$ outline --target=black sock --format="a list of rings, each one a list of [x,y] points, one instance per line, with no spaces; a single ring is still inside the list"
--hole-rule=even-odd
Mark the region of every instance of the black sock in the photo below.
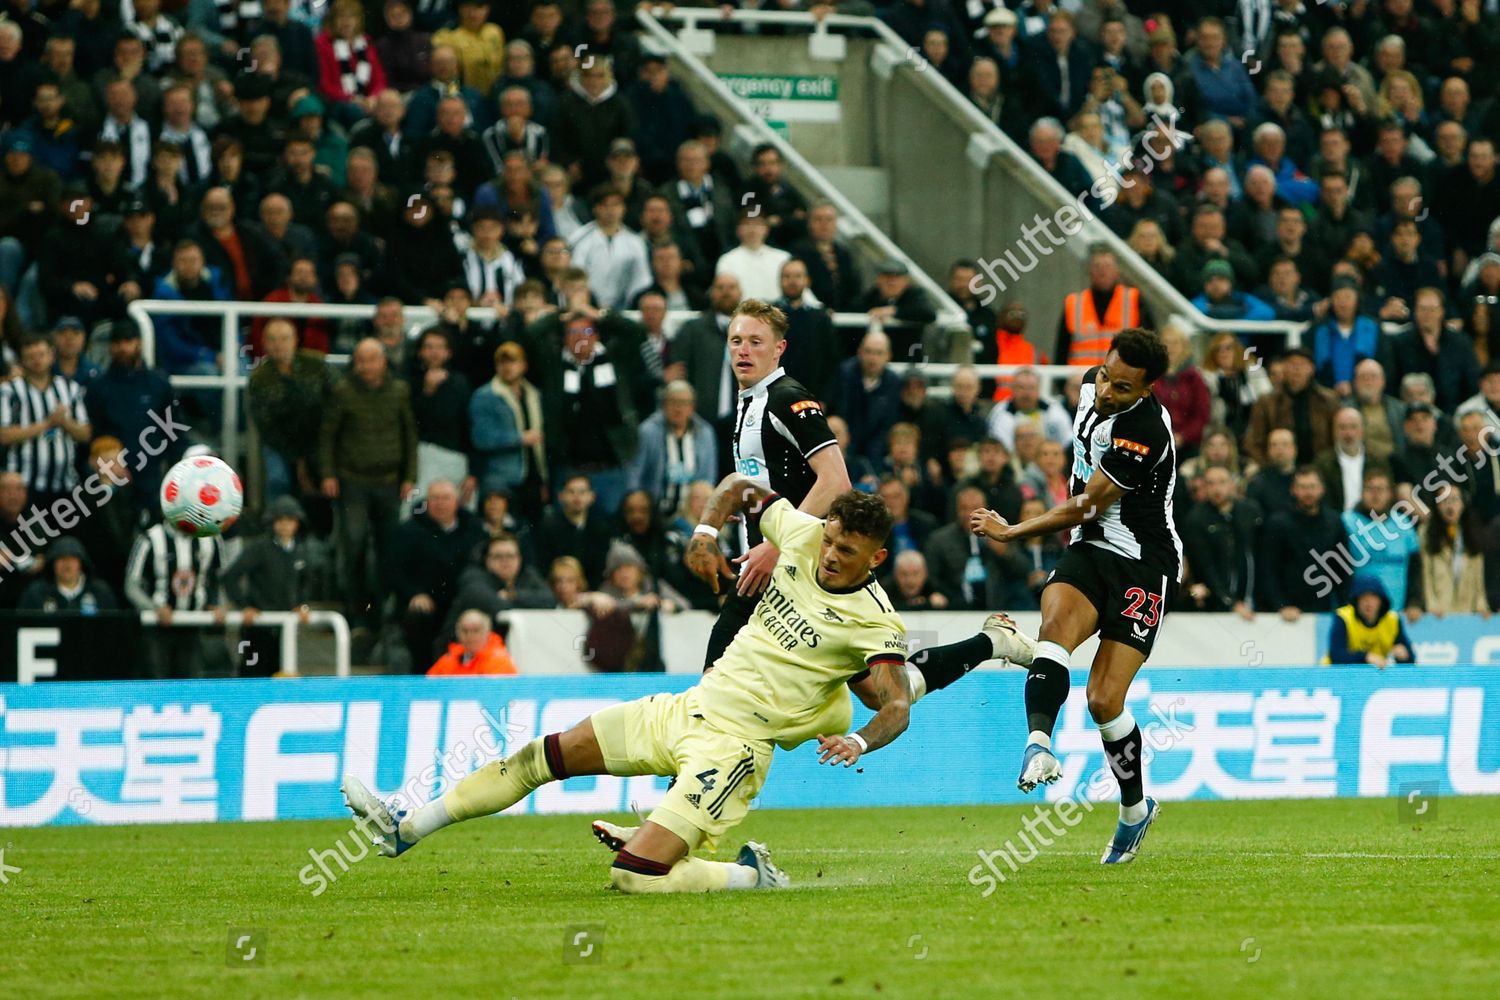
[[[1054,729],[1056,718],[1068,696],[1070,685],[1069,669],[1067,665],[1048,658],[1036,658],[1029,667],[1024,689],[1024,695],[1029,731],[1040,731],[1050,736]]]
[[[1141,802],[1144,797],[1141,754],[1142,736],[1140,728],[1136,724],[1126,736],[1117,740],[1102,740],[1106,758],[1121,789],[1121,804],[1128,807]]]
[[[960,642],[916,651],[909,660],[922,675],[928,693],[944,688],[962,677],[981,663],[994,658],[994,647],[990,638],[982,633]]]

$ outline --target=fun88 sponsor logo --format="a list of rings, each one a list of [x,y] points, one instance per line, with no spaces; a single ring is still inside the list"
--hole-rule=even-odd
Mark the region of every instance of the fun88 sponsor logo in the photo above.
[[[737,466],[737,471],[742,475],[753,477],[759,476],[762,471],[762,466],[758,458],[751,457],[739,459]]]

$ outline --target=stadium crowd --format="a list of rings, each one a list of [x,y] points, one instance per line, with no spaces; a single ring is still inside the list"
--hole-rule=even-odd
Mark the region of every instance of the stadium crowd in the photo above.
[[[1384,602],[1407,615],[1484,612],[1500,601],[1500,251],[1500,17],[1481,0],[1385,0],[1350,4],[907,0],[828,3],[764,0],[721,5],[878,14],[1070,192],[1093,198],[1103,220],[1210,317],[1304,322],[1303,349],[1151,316],[1106,246],[1089,249],[1089,286],[1069,295],[1056,333],[1029,332],[1024,284],[988,307],[974,295],[980,264],[959,258],[945,277],[972,330],[975,363],[1074,364],[1080,373],[1053,399],[1032,370],[992,383],[962,368],[939,399],[922,374],[890,370],[937,313],[899,260],[865,268],[839,233],[838,209],[797,192],[772,144],[739,162],[634,25],[634,3],[611,0],[260,0],[9,0],[0,19],[0,305],[6,380],[0,387],[0,609],[238,610],[259,666],[229,663],[221,634],[152,629],[154,676],[276,669],[275,630],[254,627],[255,611],[338,601],[356,629],[358,659],[415,671],[514,670],[498,636],[465,610],[583,608],[597,669],[660,670],[662,615],[717,603],[680,560],[712,485],[728,468],[736,397],[724,346],[728,316],[744,297],[773,300],[790,318],[785,369],[823,397],[857,487],[878,492],[896,516],[887,586],[900,609],[1031,609],[1064,539],[1008,548],[963,529],[973,508],[1030,517],[1068,496],[1077,380],[1125,326],[1160,327],[1173,362],[1156,393],[1172,414],[1181,466],[1175,510],[1188,561],[1178,609],[1297,614],[1346,605],[1355,568],[1374,574]],[[174,390],[167,376],[221,373],[248,371],[247,409],[260,449],[245,465],[253,512],[224,542],[184,540],[155,522],[161,472],[191,444],[215,444],[223,405],[217,391]],[[155,316],[155,367],[125,306],[137,299],[367,304],[372,320],[262,318],[245,325],[240,358],[224,358],[218,317]],[[38,540],[25,526],[88,483],[110,498]],[[866,312],[868,330],[846,339],[828,313]],[[410,331],[400,308],[426,303],[437,322]],[[1149,144],[1176,126],[1193,142]],[[669,310],[700,314],[673,330]]]

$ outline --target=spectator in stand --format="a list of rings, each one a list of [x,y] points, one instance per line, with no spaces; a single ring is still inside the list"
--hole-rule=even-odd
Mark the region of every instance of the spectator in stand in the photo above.
[[[1326,300],[1319,300],[1302,285],[1302,276],[1294,259],[1287,257],[1277,257],[1269,263],[1267,270],[1267,284],[1256,291],[1255,297],[1268,306],[1276,320],[1304,323],[1310,323],[1325,312],[1327,307]],[[1256,347],[1265,346],[1266,336],[1252,336]]]
[[[1391,663],[1415,664],[1412,647],[1399,613],[1392,607],[1392,603],[1380,581],[1373,574],[1361,573],[1354,576],[1350,588],[1351,602],[1337,608],[1332,618],[1329,637],[1329,653],[1323,658],[1326,664],[1368,664],[1382,671]]]
[[[317,262],[313,259],[304,257],[291,260],[284,287],[272,290],[263,300],[268,303],[285,303],[319,305],[327,301],[319,294]],[[330,349],[331,333],[329,321],[320,317],[300,317],[292,321],[297,333],[298,346],[325,355]],[[250,342],[251,356],[258,358],[264,354],[263,331],[267,320],[259,317],[253,322]]]
[[[1323,478],[1326,500],[1331,507],[1342,512],[1352,510],[1359,501],[1365,474],[1377,470],[1385,473],[1395,482],[1408,483],[1404,469],[1393,469],[1390,459],[1376,459],[1366,448],[1364,418],[1360,410],[1350,405],[1339,409],[1333,419],[1334,442],[1330,448],[1318,456],[1315,467]]]
[[[258,210],[259,221],[258,232],[269,242],[278,254],[278,273],[283,273],[289,266],[291,260],[298,257],[317,257],[317,242],[314,233],[308,226],[293,220],[293,204],[284,194],[272,193],[263,197]]]
[[[424,137],[419,137],[416,146],[417,161],[423,165],[429,187],[439,183],[454,184],[456,198],[466,204],[472,198],[478,187],[492,176],[493,167],[478,130],[470,126],[465,105],[460,98],[451,96],[439,99],[436,110],[436,127]],[[443,176],[440,165],[443,153],[451,157],[452,176]]]
[[[887,435],[896,421],[900,405],[900,380],[888,368],[891,358],[891,340],[877,328],[867,333],[861,342],[857,356],[842,362],[828,402],[830,411],[843,417],[848,424],[851,437],[849,452],[873,463],[879,463],[884,454]]]
[[[733,191],[718,182],[711,173],[709,152],[702,142],[691,140],[679,146],[676,155],[676,175],[663,184],[661,192],[667,199],[672,218],[684,221],[694,245],[685,251],[685,256],[706,262],[715,261],[731,246],[736,209]]]
[[[1115,334],[1126,328],[1151,325],[1150,313],[1140,298],[1139,290],[1121,282],[1118,264],[1113,251],[1102,245],[1090,247],[1088,260],[1089,288],[1067,295],[1059,323],[1054,357],[1067,364],[1085,367],[1103,363]]]
[[[1324,482],[1315,468],[1303,466],[1296,471],[1291,492],[1294,502],[1292,510],[1269,515],[1262,535],[1255,564],[1264,570],[1256,574],[1257,608],[1278,610],[1284,621],[1296,621],[1304,612],[1331,611],[1341,603],[1349,582],[1330,574],[1341,565],[1335,553],[1348,550],[1348,540],[1338,513],[1324,504]]]
[[[837,312],[854,310],[862,289],[861,278],[853,253],[837,233],[838,215],[837,208],[827,201],[814,202],[808,212],[806,237],[791,248],[792,255],[806,263],[812,294],[827,308]]]
[[[1244,347],[1234,333],[1222,332],[1211,336],[1199,369],[1209,394],[1209,422],[1229,428],[1237,441],[1242,438],[1248,426],[1252,408],[1257,400],[1273,390],[1264,366],[1258,357],[1251,363],[1252,353]]]
[[[384,348],[379,341],[369,337],[355,346],[349,372],[333,386],[319,432],[318,466],[323,496],[333,501],[338,527],[337,551],[349,619],[366,632],[380,623],[382,597],[376,590],[366,563],[373,556],[375,581],[386,579],[387,538],[396,524],[399,505],[411,491],[416,476],[417,440],[409,386],[388,371]]]
[[[428,82],[431,72],[431,34],[427,31],[414,27],[412,4],[406,0],[386,0],[383,10],[384,28],[375,42],[376,55],[385,72],[389,86],[402,95],[410,93]]]
[[[562,364],[549,369],[546,384],[541,387],[548,435],[549,464],[559,486],[580,472],[589,479],[603,514],[613,513],[624,496],[626,479],[625,467],[633,458],[636,450],[637,420],[634,399],[640,361],[638,351],[611,350],[600,340],[600,321],[590,315],[573,313],[564,320]]]
[[[736,391],[727,354],[726,339],[730,316],[743,297],[738,279],[732,273],[717,274],[709,290],[710,307],[702,315],[683,324],[672,342],[674,359],[684,365],[686,379],[694,388],[698,415],[714,425],[721,438],[720,456],[728,455],[727,444],[736,404]]]
[[[61,316],[53,327],[52,337],[55,357],[52,370],[54,375],[68,379],[85,391],[101,371],[98,365],[84,353],[86,334],[86,327],[77,317]]]
[[[477,123],[481,128],[487,125],[483,94],[473,88],[462,83],[459,55],[451,45],[433,45],[430,61],[431,73],[430,81],[416,88],[407,101],[405,124],[406,135],[414,142],[419,142],[426,138],[438,124],[438,108],[441,100],[455,96],[463,102],[466,113],[464,120],[465,127],[472,127]]]
[[[42,573],[46,565],[46,559],[31,546],[20,523],[23,514],[36,509],[29,504],[24,478],[19,473],[0,471],[0,610],[14,609],[25,591],[34,581],[45,580]]]
[[[259,232],[237,220],[233,196],[226,187],[210,187],[203,193],[199,208],[199,221],[188,229],[186,237],[197,243],[203,251],[205,262],[221,276],[227,289],[237,300],[263,300],[285,277],[285,262],[279,260],[277,251]]]
[[[499,27],[490,21],[490,4],[484,0],[458,0],[456,22],[451,26],[434,32],[430,41],[436,46],[451,46],[457,54],[461,65],[464,85],[482,95],[489,94],[494,83],[502,74],[505,58],[505,36]]]
[[[1201,283],[1206,266],[1217,261],[1227,262],[1232,269],[1232,279],[1241,287],[1254,287],[1260,278],[1254,260],[1238,241],[1227,235],[1227,217],[1223,208],[1213,202],[1203,201],[1192,210],[1188,239],[1177,246],[1175,259],[1177,286],[1189,295],[1203,290]]]
[[[1257,106],[1258,96],[1244,65],[1231,55],[1226,56],[1226,30],[1223,21],[1216,17],[1206,17],[1198,22],[1196,50],[1186,57],[1188,77],[1194,88],[1197,107],[1205,117],[1227,120],[1235,129],[1242,129]]]
[[[906,550],[896,554],[890,561],[893,567],[889,592],[894,609],[901,612],[910,611],[943,610],[948,607],[947,598],[934,587],[929,575],[925,556],[918,550]]]
[[[722,254],[717,261],[715,272],[733,274],[739,282],[745,297],[773,301],[780,295],[782,267],[792,258],[788,252],[768,245],[767,240],[771,232],[771,223],[764,213],[769,210],[761,203],[755,203],[752,207],[742,212],[736,227],[738,245]]]
[[[665,386],[660,409],[645,420],[640,427],[638,451],[628,470],[627,487],[628,491],[644,490],[656,498],[657,511],[667,517],[681,507],[692,483],[717,475],[718,465],[717,438],[712,425],[694,412],[695,395],[691,384],[685,381],[675,381]]]
[[[425,672],[429,676],[513,675],[518,672],[502,637],[492,629],[490,617],[480,610],[470,608],[457,617],[454,633],[458,641],[448,645],[447,650]]]
[[[1219,466],[1210,466],[1202,472],[1204,498],[1187,513],[1182,530],[1184,549],[1190,582],[1186,592],[1190,610],[1223,612],[1232,611],[1247,620],[1252,620],[1252,573],[1256,544],[1265,519],[1254,500],[1238,499],[1235,478],[1229,469]]]
[[[785,178],[785,161],[778,148],[767,142],[755,147],[751,154],[752,175],[748,180],[747,198],[741,201],[757,207],[770,229],[769,239],[776,247],[788,248],[806,235],[807,201]]]
[[[995,327],[993,356],[987,357],[980,355],[975,360],[987,363],[1030,366],[1048,363],[1047,355],[1039,350],[1025,337],[1028,313],[1024,304],[1016,299],[1004,304]],[[1010,399],[1013,386],[1013,377],[1001,376],[995,380],[993,399],[999,403]]]
[[[1014,141],[1023,143],[1031,117],[1020,94],[1013,94],[1003,88],[1003,73],[995,61],[986,56],[975,59],[968,69],[966,79],[961,83],[954,80],[954,85],[965,94],[981,115],[999,128]]]
[[[315,463],[319,428],[324,407],[336,377],[319,353],[299,347],[294,324],[283,318],[270,319],[263,330],[264,361],[253,368],[249,376],[247,406],[261,442],[261,458],[264,469],[263,500],[268,502],[280,496],[313,493],[319,478]]]
[[[1372,359],[1367,359],[1356,365],[1352,398],[1345,404],[1357,407],[1364,417],[1367,449],[1373,458],[1385,459],[1400,451],[1404,445],[1403,428],[1406,405],[1385,393],[1386,384],[1385,373],[1381,365]]]
[[[527,379],[528,364],[524,348],[514,341],[499,345],[494,354],[495,377],[478,386],[469,402],[469,419],[480,492],[486,494],[496,490],[505,490],[516,496],[518,508],[529,521],[540,515],[547,473],[546,443],[544,435],[543,406],[539,391]]]
[[[682,86],[671,78],[666,57],[656,52],[643,52],[641,58],[638,78],[627,85],[624,96],[632,108],[638,125],[642,172],[648,181],[660,185],[671,177],[675,155],[680,146],[689,139],[696,113],[694,106]]]
[[[1419,530],[1412,516],[1393,506],[1396,495],[1391,475],[1382,469],[1372,469],[1365,472],[1360,503],[1343,513],[1342,519],[1351,544],[1351,555],[1365,567],[1365,571],[1377,578],[1397,608],[1405,608],[1413,604],[1409,582],[1419,579]]]
[[[788,318],[788,328],[786,338],[787,348],[782,357],[782,365],[791,376],[820,396],[826,392],[836,373],[840,362],[839,340],[827,310],[817,303],[810,290],[807,266],[803,261],[793,258],[783,264],[780,274],[780,297],[772,301]]]
[[[360,228],[361,209],[342,196],[327,208],[319,237],[320,249],[317,268],[318,282],[325,293],[331,295],[336,290],[335,265],[340,258],[353,256],[361,284],[378,270],[382,251],[376,240]],[[373,182],[374,171],[373,158],[366,148],[351,153],[348,162],[351,176],[357,174],[368,176]],[[387,219],[381,224],[388,226],[394,219],[396,210],[392,196]],[[386,205],[371,205],[377,214],[386,214]]]
[[[47,313],[53,317],[71,316],[91,325],[99,320],[121,318],[127,304],[140,296],[142,287],[132,274],[131,262],[108,224],[94,214],[93,201],[86,191],[75,187],[60,203],[61,219],[44,237],[35,267],[38,290],[43,297]]]
[[[558,504],[554,507],[549,506],[542,515],[536,535],[537,558],[541,564],[551,566],[561,557],[570,557],[579,561],[584,581],[603,578],[606,558],[612,533],[607,519],[595,506],[596,496],[587,475],[571,475],[563,480],[557,494]]]
[[[499,114],[495,123],[481,133],[481,139],[495,169],[499,172],[505,153],[521,152],[529,162],[550,160],[550,133],[546,128],[533,120],[533,99],[529,90],[521,86],[510,86],[499,93]]]
[[[441,297],[455,276],[461,273],[461,259],[455,246],[445,218],[441,217],[434,202],[424,195],[408,198],[392,239],[386,247],[383,287],[406,303],[425,303],[435,311],[441,308]]]
[[[1071,444],[1073,425],[1072,415],[1054,399],[1043,399],[1040,393],[1041,379],[1034,369],[1026,368],[1017,371],[1012,378],[1010,398],[994,407],[988,417],[988,434],[1004,443],[1008,450],[1016,451],[1015,431],[1018,424],[1028,423],[1037,427],[1045,438],[1064,444]]]
[[[0,138],[0,149],[3,153],[3,166],[0,170],[0,286],[14,298],[18,293],[21,277],[40,252],[43,238],[56,216],[61,190],[60,180],[55,172],[37,164],[33,156],[35,140],[26,130],[13,129]]]
[[[1277,209],[1275,239],[1258,247],[1256,263],[1260,272],[1269,276],[1275,261],[1284,257],[1293,261],[1306,286],[1317,291],[1327,291],[1330,265],[1319,246],[1307,238],[1308,224],[1302,211],[1293,206],[1283,206]]]
[[[977,448],[978,456],[978,468],[961,482],[963,486],[974,486],[984,491],[984,506],[1011,520],[1019,516],[1019,510],[1025,495],[1016,470],[1011,464],[1009,451],[1002,442],[989,437],[979,439]]]
[[[1355,367],[1361,360],[1373,358],[1383,364],[1388,348],[1375,320],[1359,314],[1359,289],[1356,283],[1348,279],[1335,279],[1330,295],[1328,316],[1311,332],[1319,384],[1332,388],[1340,397],[1346,398],[1351,395]]]
[[[1450,273],[1462,274],[1472,259],[1485,251],[1490,222],[1500,214],[1500,175],[1496,169],[1496,143],[1491,136],[1476,136],[1469,142],[1464,162],[1446,171],[1434,188],[1441,196],[1435,200],[1434,209],[1448,236]]]
[[[1340,405],[1338,397],[1333,391],[1313,382],[1315,367],[1312,352],[1303,346],[1288,350],[1284,356],[1282,383],[1272,393],[1257,400],[1252,409],[1243,449],[1258,464],[1265,461],[1267,435],[1278,427],[1293,431],[1296,444],[1296,464],[1308,465],[1332,444],[1332,417]]]
[[[1439,413],[1430,403],[1418,401],[1405,404],[1405,414],[1403,426],[1403,447],[1397,454],[1416,490],[1431,493],[1429,484],[1437,483],[1441,475],[1439,471],[1439,457],[1453,453],[1454,449],[1439,440]]]
[[[1371,273],[1370,277],[1376,293],[1382,301],[1393,297],[1401,300],[1409,307],[1414,305],[1416,292],[1422,288],[1439,286],[1443,282],[1437,264],[1432,260],[1418,253],[1422,240],[1419,224],[1410,218],[1394,222],[1390,235],[1390,249],[1384,252],[1380,263]]]
[[[979,399],[980,381],[972,366],[964,365],[955,370],[950,379],[950,398],[939,406],[937,415],[935,441],[925,442],[926,453],[933,456],[945,454],[955,440],[977,441],[987,435],[989,405]]]
[[[137,611],[155,611],[156,624],[145,631],[144,676],[151,679],[188,678],[228,674],[229,665],[222,627],[225,618],[220,579],[226,553],[223,537],[192,538],[159,521],[138,536],[130,553],[124,596]],[[214,616],[214,626],[172,626],[176,611],[212,612]]]
[[[387,88],[373,99],[371,114],[350,127],[349,138],[350,150],[366,149],[375,156],[378,177],[389,184],[403,184],[413,180],[416,168],[414,163],[415,153],[419,140],[408,136],[403,126],[407,111],[400,94],[393,88]]]
[[[602,183],[593,189],[590,198],[594,221],[580,228],[570,240],[574,265],[589,272],[590,287],[600,304],[609,309],[623,309],[641,292],[650,286],[652,280],[649,251],[642,236],[624,226],[625,199],[617,189]]]
[[[1420,589],[1413,580],[1414,593],[1408,602],[1421,611],[1439,618],[1452,614],[1478,614],[1487,620],[1491,611],[1485,587],[1485,527],[1477,509],[1469,504],[1462,490],[1449,487],[1441,493],[1423,529],[1420,556]]]
[[[1018,547],[978,537],[967,528],[972,514],[983,506],[984,492],[976,487],[962,487],[955,496],[956,519],[933,532],[925,551],[933,586],[945,598],[950,610],[975,610],[988,607],[1009,607],[1027,603],[1025,584],[1031,566]]]
[[[21,594],[17,608],[21,611],[39,611],[44,613],[73,612],[89,615],[102,611],[115,611],[119,606],[117,598],[107,583],[93,576],[93,569],[83,545],[74,537],[65,534],[49,544],[45,552],[47,569],[45,578],[32,581]]]
[[[1270,306],[1250,294],[1236,290],[1234,286],[1234,269],[1228,260],[1213,259],[1204,266],[1202,274],[1202,293],[1192,300],[1194,307],[1214,319],[1231,321],[1242,320],[1268,321],[1276,317]]]
[[[470,473],[469,407],[473,391],[467,378],[453,367],[454,355],[452,341],[440,328],[429,328],[419,336],[414,366],[411,371],[411,405],[417,433],[417,473],[414,493],[427,493],[428,485],[443,481],[459,484],[459,502],[466,508],[472,508],[478,479]]]
[[[1211,400],[1205,380],[1193,363],[1192,346],[1187,332],[1174,321],[1169,321],[1160,332],[1167,349],[1169,362],[1168,370],[1153,386],[1153,392],[1171,418],[1175,448],[1179,459],[1190,458],[1197,453],[1210,414]]]
[[[307,25],[290,17],[290,0],[262,0],[263,18],[251,24],[245,31],[245,37],[272,36],[279,44],[285,67],[306,79],[313,80],[317,77],[317,54],[313,36]]]
[[[88,443],[93,433],[80,384],[51,371],[58,356],[49,340],[37,333],[21,337],[21,377],[0,383],[0,443],[5,449],[5,471],[21,473],[29,496],[36,506],[46,508],[78,488],[78,445]]]
[[[972,339],[969,348],[972,360],[978,363],[992,363],[989,359],[995,352],[996,313],[989,305],[981,303],[971,286],[977,283],[978,271],[977,261],[961,257],[949,266],[947,285],[947,293],[963,309]]]
[[[1245,487],[1246,498],[1257,503],[1266,519],[1281,511],[1290,511],[1293,506],[1291,489],[1296,462],[1296,439],[1291,429],[1280,428],[1271,431],[1266,442],[1266,455],[1258,470],[1249,480]]]
[[[524,564],[522,551],[518,539],[507,531],[490,536],[482,546],[479,565],[470,565],[461,572],[448,619],[439,634],[450,634],[456,624],[459,612],[476,608],[490,620],[501,613],[514,609],[551,608],[555,602],[545,580],[531,567]]]
[[[856,310],[867,313],[871,322],[887,332],[892,344],[892,350],[904,360],[915,356],[914,352],[922,342],[925,326],[936,319],[936,311],[926,293],[913,284],[907,264],[892,257],[877,266],[875,283],[856,303]]]
[[[425,490],[425,505],[392,531],[385,586],[394,594],[412,673],[431,660],[441,624],[447,617],[456,592],[459,575],[486,536],[477,517],[460,506],[458,487],[450,480],[439,478],[432,480]]]
[[[268,531],[248,541],[236,559],[223,569],[220,582],[232,602],[241,608],[246,627],[242,632],[240,676],[270,676],[279,672],[281,664],[280,627],[252,627],[260,611],[294,611],[303,625],[309,621],[309,603],[325,596],[331,565],[325,543],[303,530],[307,518],[302,507],[293,496],[278,496],[265,507]]]
[[[571,181],[587,190],[607,180],[609,175],[605,163],[608,148],[615,138],[632,138],[637,129],[636,117],[629,104],[620,96],[611,64],[607,59],[595,58],[573,74],[568,91],[560,100],[556,119],[553,124],[552,149],[554,161],[567,171]]]
[[[1500,359],[1493,359],[1486,364],[1479,377],[1478,392],[1466,399],[1457,406],[1454,415],[1458,420],[1471,413],[1480,415],[1490,429],[1488,433],[1493,436],[1500,436]]]

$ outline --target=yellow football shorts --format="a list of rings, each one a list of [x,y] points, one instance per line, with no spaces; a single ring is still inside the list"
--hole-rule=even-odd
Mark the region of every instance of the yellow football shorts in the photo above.
[[[648,819],[680,836],[691,850],[703,843],[713,850],[719,837],[742,821],[768,774],[774,749],[770,741],[749,740],[727,734],[705,721],[697,705],[697,691],[692,689],[678,694],[657,694],[605,709],[592,715],[593,727],[608,773],[620,776],[651,774],[676,777],[664,800],[652,811]]]

